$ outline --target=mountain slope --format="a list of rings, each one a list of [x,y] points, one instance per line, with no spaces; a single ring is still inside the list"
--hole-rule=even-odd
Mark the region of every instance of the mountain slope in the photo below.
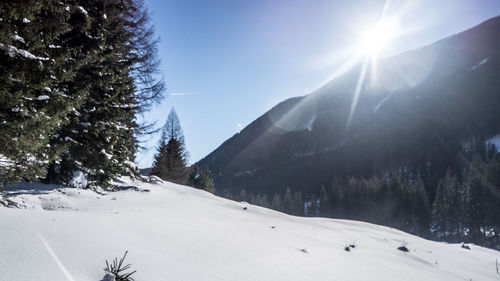
[[[494,261],[500,257],[498,252],[472,245],[470,250],[463,249],[459,245],[433,242],[385,227],[355,221],[293,217],[263,208],[219,198],[203,191],[171,183],[151,184],[123,181],[126,190],[102,195],[86,190],[39,185],[21,185],[7,190],[4,199],[28,209],[0,208],[0,280],[102,280],[104,261],[129,251],[127,260],[137,272],[133,277],[138,281],[171,280],[274,280],[345,280],[398,280],[498,280]],[[347,253],[343,247],[353,242],[357,246]],[[396,249],[404,244],[410,249],[405,253]]]
[[[272,195],[276,192],[282,193],[288,186],[307,194],[317,193],[322,185],[329,186],[336,177],[367,177],[384,174],[395,169],[411,170],[418,174],[428,162],[434,174],[424,178],[425,186],[432,201],[438,180],[446,171],[446,166],[452,167],[461,144],[476,138],[488,138],[500,132],[500,91],[500,23],[499,16],[468,30],[425,47],[379,61],[376,76],[368,73],[350,123],[348,117],[360,71],[360,65],[343,74],[307,96],[292,98],[279,104],[232,137],[198,163],[210,169],[215,176],[216,187],[219,193],[236,195],[243,189],[256,193]]]

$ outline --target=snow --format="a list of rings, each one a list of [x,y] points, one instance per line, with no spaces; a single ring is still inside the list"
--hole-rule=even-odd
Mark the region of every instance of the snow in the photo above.
[[[105,154],[105,156],[108,160],[112,159],[113,156],[105,151],[105,149],[103,149],[99,152],[102,153],[104,156]]]
[[[42,101],[50,99],[49,98],[49,96],[45,95],[40,95],[42,96],[38,96],[37,99],[37,100]]]
[[[88,12],[81,6],[77,6],[77,7],[84,15],[88,16]]]
[[[26,18],[23,18],[22,22],[25,23],[30,23],[31,21]]]
[[[18,54],[24,57],[29,59],[42,60],[49,60],[49,58],[40,57],[36,56],[31,53],[27,51],[22,49],[18,49],[15,47],[11,45],[6,45],[2,43],[0,43],[0,49],[3,50],[7,51],[7,52],[10,57],[15,57],[17,53]]]
[[[73,172],[73,177],[70,181],[69,184],[71,187],[80,188],[86,188],[88,183],[87,179],[84,172],[83,172],[79,170]]]
[[[13,40],[18,41],[24,43],[25,43],[25,42],[24,38],[21,37],[16,34],[15,36],[14,34],[13,38],[12,36]]]
[[[134,108],[138,106],[135,104],[111,104],[111,107],[118,108]]]
[[[1,154],[0,155],[0,167],[7,167],[15,165],[15,163],[10,160],[10,159],[5,156]]]
[[[472,70],[474,70],[478,68],[480,66],[488,62],[488,58],[486,58],[482,60],[477,64],[472,67]]]
[[[257,280],[288,281],[306,281],[331,280],[354,281],[361,280],[382,281],[432,281],[499,280],[494,263],[500,256],[499,252],[471,245],[471,250],[462,249],[460,245],[433,242],[389,228],[357,221],[296,217],[248,204],[222,199],[204,191],[166,182],[152,183],[135,182],[125,178],[120,178],[121,191],[97,193],[86,189],[67,188],[38,184],[21,184],[7,188],[2,200],[14,208],[0,208],[0,280],[71,280],[94,281],[103,279],[105,262],[121,256],[128,250],[126,262],[132,265],[131,269],[138,272],[132,276],[136,281],[159,280],[253,281]],[[408,254],[396,249],[403,245],[409,249]],[[348,252],[343,249],[353,243],[357,246]]]
[[[12,75],[9,75],[9,80],[17,83],[23,82],[19,79],[13,78]]]
[[[500,134],[498,134],[496,135],[491,138],[487,140],[486,139],[486,144],[491,144],[495,145],[495,146],[497,150],[500,149]]]

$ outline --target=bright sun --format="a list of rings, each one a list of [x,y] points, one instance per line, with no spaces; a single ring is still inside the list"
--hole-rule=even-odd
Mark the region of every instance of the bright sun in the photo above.
[[[364,36],[361,43],[361,47],[364,52],[373,55],[377,55],[386,48],[387,48],[391,40],[395,38],[398,34],[400,32],[398,22],[393,19],[383,19],[373,28],[367,31]]]

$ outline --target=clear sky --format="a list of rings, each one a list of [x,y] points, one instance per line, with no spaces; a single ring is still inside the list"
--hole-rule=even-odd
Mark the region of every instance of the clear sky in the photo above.
[[[351,56],[360,39],[361,34],[376,23],[388,1],[382,0],[217,0],[146,0],[146,5],[152,13],[156,34],[160,37],[159,52],[162,62],[161,69],[167,84],[167,98],[142,117],[149,121],[158,121],[157,126],[162,126],[171,108],[175,107],[183,129],[187,148],[191,155],[189,163],[194,163],[208,154],[237,132],[278,103],[286,98],[308,94],[322,84]],[[391,55],[423,46],[471,27],[500,14],[500,0],[415,0],[389,1],[387,15],[398,19],[400,27],[406,32],[393,40],[383,55]],[[160,135],[155,135],[146,139],[143,145],[147,148],[138,153],[137,160],[140,167],[150,167]]]

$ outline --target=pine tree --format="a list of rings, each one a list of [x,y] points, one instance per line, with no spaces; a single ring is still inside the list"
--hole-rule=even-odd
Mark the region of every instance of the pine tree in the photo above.
[[[480,243],[485,241],[485,234],[487,223],[487,214],[486,203],[488,199],[488,195],[485,183],[485,179],[484,166],[479,155],[475,155],[471,163],[465,180],[466,192],[466,207],[468,215],[467,220],[470,236],[473,242]]]
[[[445,215],[447,207],[448,198],[446,198],[447,194],[445,184],[443,180],[441,180],[438,185],[435,198],[433,204],[432,217],[434,229],[438,232],[438,236],[442,236],[446,237],[447,224],[446,215]]]
[[[195,167],[191,167],[191,173],[188,180],[188,185],[196,188],[205,190],[212,193],[215,193],[215,185],[213,179],[213,177],[210,172],[207,168],[200,168],[197,166],[193,166]]]
[[[141,1],[137,0],[116,1],[108,0],[87,1],[86,16],[92,17],[92,25],[87,37],[100,39],[96,59],[77,74],[77,80],[89,87],[89,93],[81,107],[71,112],[68,124],[59,129],[58,136],[52,140],[54,146],[60,146],[69,141],[69,147],[65,150],[61,160],[52,163],[48,181],[69,184],[74,173],[84,173],[91,183],[108,186],[111,180],[125,173],[134,174],[138,172],[133,162],[138,145],[137,135],[143,133],[144,126],[137,123],[136,115],[149,107],[151,103],[160,99],[164,88],[163,82],[156,77],[158,62],[156,55],[156,42],[153,38],[153,29],[149,22],[149,16]]]
[[[283,203],[282,201],[283,207],[283,211],[288,213],[292,213],[293,211],[293,197],[292,192],[290,187],[287,187],[285,193],[283,197]]]
[[[280,211],[283,211],[283,207],[282,200],[280,195],[281,194],[275,193],[272,200],[271,207],[272,209]]]
[[[414,185],[415,191],[415,198],[413,202],[413,208],[412,213],[415,219],[415,230],[417,235],[425,237],[429,236],[429,229],[431,218],[432,211],[430,205],[426,190],[423,183],[418,183]]]
[[[304,215],[304,203],[302,194],[300,191],[296,191],[294,194],[293,201],[293,205],[292,209],[293,209],[292,213],[299,216]]]
[[[87,62],[96,46],[92,46],[87,40],[82,40],[89,28],[90,20],[74,1],[41,0],[43,1],[24,0],[22,1],[1,1],[0,6],[0,79],[0,118],[0,156],[9,160],[10,165],[0,167],[0,185],[10,182],[24,180],[34,180],[44,176],[49,162],[57,158],[63,147],[53,147],[49,142],[56,134],[56,130],[66,122],[66,117],[74,108],[79,106],[85,97],[86,86],[82,85],[76,89],[71,89],[67,86],[75,82],[75,73]]]
[[[318,200],[319,204],[319,211],[318,216],[324,216],[327,214],[328,208],[328,194],[324,185],[322,185],[320,191]]]
[[[500,212],[498,212],[497,206],[500,206],[500,196],[497,195],[500,194],[500,163],[497,152],[495,147],[493,145],[494,152],[490,156],[490,160],[488,163],[488,167],[487,180],[490,191],[492,195],[489,202],[489,214],[493,228],[495,236],[495,242],[498,248],[500,241]]]
[[[151,173],[153,175],[159,176],[160,178],[178,183],[185,183],[187,170],[186,167],[188,154],[185,148],[184,139],[181,126],[175,110],[172,109],[163,128],[158,151],[156,154]]]
[[[241,189],[241,190],[238,196],[238,200],[241,201],[247,202],[251,201],[249,196],[245,189]]]

